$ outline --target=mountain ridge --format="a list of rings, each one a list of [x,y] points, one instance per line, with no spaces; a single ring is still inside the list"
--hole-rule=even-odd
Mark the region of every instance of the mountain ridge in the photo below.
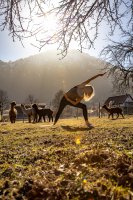
[[[67,56],[62,59],[58,58],[56,51],[49,51],[37,54],[11,62],[5,62],[1,64],[0,61],[0,89],[7,91],[8,95],[11,100],[15,100],[20,103],[25,101],[26,97],[31,94],[41,102],[45,102],[47,103],[51,101],[54,97],[55,93],[61,89],[65,91],[78,84],[84,81],[94,75],[100,72],[104,67],[106,63],[100,59],[90,56],[86,53],[81,53],[77,51],[73,51],[69,52]],[[107,97],[112,91],[112,84],[110,78],[109,80],[106,76],[103,78],[100,77],[92,83],[96,91],[96,96],[95,94],[94,100],[98,99],[101,101]]]

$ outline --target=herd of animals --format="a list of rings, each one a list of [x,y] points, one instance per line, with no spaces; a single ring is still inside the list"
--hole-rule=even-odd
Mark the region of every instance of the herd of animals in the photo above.
[[[40,122],[43,117],[44,122],[46,121],[45,118],[47,116],[49,120],[49,122],[52,121],[53,123],[53,111],[51,109],[47,108],[40,108],[36,105],[38,104],[33,104],[31,108],[26,108],[24,104],[21,104],[21,108],[24,114],[26,114],[28,118],[28,122],[31,123],[32,117],[33,119],[34,124],[36,122]],[[9,118],[11,123],[15,123],[17,115],[17,112],[15,108],[16,104],[16,103],[14,100],[12,103],[11,101],[11,106],[9,112]]]
[[[26,108],[24,104],[21,104],[21,106],[23,113],[27,115],[29,124],[31,121],[31,117],[33,117],[33,122],[40,122],[43,117],[44,123],[45,121],[45,116],[47,116],[49,120],[49,122],[52,121],[53,123],[53,111],[51,109],[39,108],[37,104],[33,104],[31,108]],[[120,116],[118,115],[121,115],[123,119],[124,117],[123,112],[121,108],[120,107],[116,107],[110,108],[105,105],[101,108],[103,108],[107,111],[108,115],[108,117],[109,119],[111,115],[113,120],[113,118],[114,114],[117,114],[116,119]],[[9,112],[9,118],[11,123],[15,123],[17,115],[15,107],[16,106],[16,102],[14,100],[12,103],[11,101],[11,106]]]

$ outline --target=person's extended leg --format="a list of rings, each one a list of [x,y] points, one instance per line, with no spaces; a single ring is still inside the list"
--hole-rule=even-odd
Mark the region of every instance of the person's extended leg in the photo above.
[[[92,124],[89,123],[88,119],[87,106],[86,105],[82,103],[79,103],[73,107],[81,108],[83,110],[83,114],[85,122],[87,126],[87,127],[92,128],[93,128]]]
[[[54,124],[54,126],[57,122],[62,112],[66,105],[68,105],[68,102],[64,96],[63,97],[61,100],[58,111],[55,117]]]
[[[83,111],[84,120],[85,120],[87,127],[92,128],[94,127],[89,123],[88,118],[87,109],[86,105],[82,103],[78,103],[77,105],[74,105],[67,101],[65,97],[63,97],[60,103],[58,111],[55,117],[54,126],[56,124],[62,112],[66,105],[69,105],[74,107],[81,108]]]

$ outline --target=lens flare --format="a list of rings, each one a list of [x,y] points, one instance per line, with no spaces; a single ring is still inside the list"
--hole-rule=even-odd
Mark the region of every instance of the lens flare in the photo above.
[[[75,142],[78,146],[79,144],[80,146],[81,142],[80,138],[76,138]]]

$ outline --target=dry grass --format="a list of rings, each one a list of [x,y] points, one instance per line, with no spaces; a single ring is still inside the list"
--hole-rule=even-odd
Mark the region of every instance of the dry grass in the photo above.
[[[88,199],[99,200],[124,200],[133,198],[132,188],[133,186],[133,168],[132,164],[133,154],[133,117],[127,115],[125,119],[111,120],[104,118],[90,118],[90,122],[95,125],[95,129],[89,130],[85,127],[83,118],[75,119],[61,119],[55,127],[50,123],[41,123],[33,124],[18,122],[14,124],[6,123],[1,123],[0,128],[0,200],[16,200],[43,200],[48,199],[52,200],[57,199],[90,200]]]

